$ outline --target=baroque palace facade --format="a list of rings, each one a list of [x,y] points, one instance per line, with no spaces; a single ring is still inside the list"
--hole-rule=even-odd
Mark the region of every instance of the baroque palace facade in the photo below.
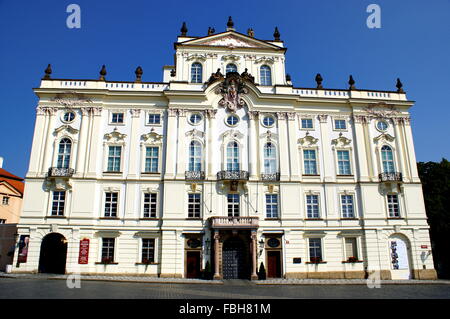
[[[436,278],[420,180],[418,176],[409,112],[413,102],[408,100],[399,79],[395,91],[358,90],[352,76],[346,89],[323,88],[320,74],[316,75],[317,88],[295,88],[285,70],[285,47],[276,28],[273,40],[257,40],[251,28],[244,35],[236,31],[230,17],[226,31],[219,33],[210,28],[206,37],[188,36],[185,23],[175,45],[175,65],[163,67],[163,82],[143,82],[143,68],[137,67],[135,80],[127,82],[108,81],[104,65],[97,80],[52,79],[50,64],[39,88],[33,89],[39,98],[29,170],[26,179],[23,213],[18,228],[19,238],[12,272],[43,272],[92,274],[107,273],[194,278],[209,270],[214,278],[241,278],[256,279],[262,264],[268,277],[305,278],[364,278],[377,270],[383,279]]]

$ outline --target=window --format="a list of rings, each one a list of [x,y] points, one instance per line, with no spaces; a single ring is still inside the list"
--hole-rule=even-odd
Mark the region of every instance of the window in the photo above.
[[[109,146],[108,160],[107,171],[110,172],[120,172],[121,160],[121,151],[122,147],[120,146]]]
[[[144,172],[151,173],[156,173],[158,172],[159,152],[159,148],[157,147],[146,147],[145,165],[145,169]]]
[[[189,148],[189,171],[201,171],[202,165],[202,148],[201,144],[197,141],[191,141]]]
[[[67,138],[64,138],[60,141],[58,149],[57,166],[59,168],[69,168],[71,151],[71,140]]]
[[[271,69],[269,66],[265,65],[262,65],[260,69],[260,75],[261,85],[265,86],[269,86],[272,85],[271,76]]]
[[[239,194],[229,194],[227,195],[228,209],[228,216],[230,217],[234,217],[239,216]]]
[[[304,159],[304,174],[309,175],[317,175],[316,150],[305,150],[303,151]]]
[[[116,192],[108,192],[106,193],[105,194],[105,217],[117,217],[118,199],[118,193]]]
[[[335,126],[335,130],[346,130],[346,121],[342,119],[335,119],[334,122]]]
[[[350,158],[349,151],[345,150],[338,150],[337,152],[338,166],[338,174],[341,175],[351,175]]]
[[[342,218],[353,218],[355,217],[354,212],[353,195],[341,195],[341,202],[342,214]]]
[[[141,262],[144,263],[154,263],[155,261],[154,257],[155,255],[155,240],[156,239],[153,238],[149,239],[142,239],[142,258]]]
[[[226,73],[233,72],[237,72],[237,66],[234,64],[231,63],[227,65],[226,68]]]
[[[274,125],[275,121],[273,117],[271,116],[264,116],[262,122],[265,127],[272,127]]]
[[[266,194],[266,217],[269,218],[278,218],[278,195],[276,194]]]
[[[2,205],[9,205],[9,199],[11,199],[7,196],[3,196],[2,201]]]
[[[309,118],[302,118],[301,121],[301,128],[304,129],[313,129],[313,119]]]
[[[63,114],[63,121],[67,123],[68,123],[72,122],[75,118],[75,113],[71,111],[69,112],[67,112]]]
[[[191,82],[194,83],[202,83],[202,65],[199,63],[193,63],[191,67]]]
[[[230,116],[226,118],[226,124],[229,126],[235,126],[237,125],[239,121],[239,117],[236,115],[230,115]]]
[[[146,218],[156,218],[157,210],[157,194],[155,193],[145,193],[144,196],[144,205],[143,209],[144,213],[143,217]]]
[[[64,215],[65,197],[65,191],[54,191],[53,193],[52,210],[51,215],[54,216],[62,216]]]
[[[271,143],[266,143],[264,147],[264,172],[267,174],[272,174],[277,172],[276,147]]]
[[[195,114],[191,114],[190,118],[189,116],[189,121],[192,125],[196,125],[200,123],[202,120],[202,115],[198,113],[193,113]]]
[[[387,197],[388,205],[389,217],[400,217],[400,211],[399,206],[398,195],[396,194],[388,194]]]
[[[146,124],[153,125],[157,125],[161,123],[161,116],[162,115],[158,114],[149,113],[148,116],[148,123]]]
[[[197,193],[191,193],[193,194],[188,194],[188,217],[191,218],[200,218],[201,216],[201,194]]]
[[[101,261],[104,262],[113,262],[114,260],[114,254],[115,238],[103,238],[102,240],[102,244]]]
[[[227,146],[227,171],[239,171],[240,169],[239,156],[239,147],[237,143],[237,142],[232,141],[234,142],[230,142]]]
[[[321,239],[319,238],[310,238],[309,241],[309,248],[310,262],[315,263],[323,262],[322,261],[322,250]]]
[[[384,121],[378,121],[376,125],[376,126],[379,131],[383,131],[383,132],[387,130],[388,126],[388,123]]]
[[[383,171],[385,173],[393,173],[395,170],[394,165],[393,154],[392,150],[389,146],[385,145],[384,145],[381,150],[381,152]]]
[[[307,195],[306,198],[307,214],[307,218],[320,218],[319,207],[318,195]]]
[[[354,261],[358,260],[357,243],[357,239],[355,238],[347,237],[349,238],[345,238],[345,246],[346,260],[348,261],[353,259]]]
[[[111,123],[118,124],[124,123],[124,113],[112,113],[111,122]]]

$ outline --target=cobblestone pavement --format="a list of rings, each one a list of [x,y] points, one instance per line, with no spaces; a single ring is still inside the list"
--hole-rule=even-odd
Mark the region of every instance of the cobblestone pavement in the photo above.
[[[23,276],[12,278],[0,278],[0,299],[27,298],[52,299],[56,298],[71,299],[77,298],[86,299],[209,299],[273,299],[281,298],[286,299],[319,299],[323,298],[356,299],[366,298],[371,299],[406,299],[413,298],[436,299],[450,299],[450,285],[437,283],[430,285],[417,284],[399,285],[386,285],[382,283],[380,288],[369,288],[365,285],[358,284],[346,285],[328,284],[323,282],[317,285],[297,285],[293,284],[283,285],[276,284],[268,285],[259,285],[254,282],[238,280],[224,280],[222,284],[197,284],[176,283],[167,281],[158,283],[138,282],[125,282],[80,280],[81,288],[68,288],[66,280],[51,280],[56,278],[43,278],[36,275],[33,279]]]

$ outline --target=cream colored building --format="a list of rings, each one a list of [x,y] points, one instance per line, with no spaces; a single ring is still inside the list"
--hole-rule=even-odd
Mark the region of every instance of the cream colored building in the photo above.
[[[229,20],[226,31],[199,37],[189,36],[185,24],[175,44],[175,65],[163,66],[163,82],[142,81],[142,69],[137,67],[135,81],[109,81],[103,66],[98,80],[52,79],[50,65],[36,92],[39,98],[30,164],[26,179],[24,206],[18,233],[29,237],[28,260],[14,267],[13,272],[119,273],[168,277],[198,277],[208,263],[215,278],[256,278],[262,262],[269,277],[306,278],[363,278],[374,271],[381,271],[381,279],[400,278],[435,278],[430,242],[421,185],[418,175],[409,112],[413,102],[408,100],[399,80],[395,91],[360,90],[350,78],[348,89],[323,89],[319,75],[316,88],[293,87],[285,68],[285,47],[277,29],[272,40],[258,40],[250,28],[245,35],[236,31]]]

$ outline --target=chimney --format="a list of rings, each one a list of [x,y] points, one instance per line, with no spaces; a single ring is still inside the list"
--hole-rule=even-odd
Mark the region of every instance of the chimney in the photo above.
[[[3,168],[3,159],[4,161],[3,157],[0,157],[0,168]]]

